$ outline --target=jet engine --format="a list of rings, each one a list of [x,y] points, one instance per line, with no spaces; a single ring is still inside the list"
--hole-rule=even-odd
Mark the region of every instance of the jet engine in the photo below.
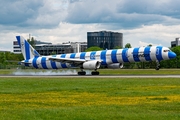
[[[92,61],[88,61],[83,63],[83,69],[98,69],[100,67],[101,63],[98,61],[94,60]]]
[[[123,68],[123,63],[115,63],[107,65],[108,68],[116,69]]]

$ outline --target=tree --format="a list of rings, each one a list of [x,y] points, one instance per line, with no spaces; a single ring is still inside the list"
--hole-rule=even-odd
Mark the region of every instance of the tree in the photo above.
[[[9,53],[7,51],[6,56],[7,61],[11,61],[12,62],[7,64],[17,64],[17,62],[19,62],[23,60],[24,59],[22,54],[19,54]]]
[[[112,49],[122,49],[122,47],[118,46],[116,46]]]
[[[169,60],[161,61],[161,67],[166,68],[180,68],[180,46],[176,46],[176,47],[171,48],[172,51],[176,53],[177,57],[174,59]]]
[[[36,45],[35,40],[33,36],[30,41],[30,39],[27,39],[27,40],[32,47],[35,47],[35,43]]]
[[[152,47],[152,44],[147,45],[150,47]]]
[[[5,65],[6,61],[6,57],[4,52],[0,52],[0,63],[4,65]]]
[[[170,49],[175,53],[176,53],[177,57],[174,59],[172,59],[170,60],[172,64],[171,63],[171,67],[172,65],[177,68],[180,68],[180,46],[177,46]]]
[[[176,46],[176,47],[171,48],[172,51],[176,53],[177,56],[180,56],[180,46]]]
[[[57,54],[56,51],[54,51],[50,54],[52,55],[56,55]]]
[[[93,46],[88,48],[84,51],[87,52],[92,51],[96,51],[103,50],[103,49],[97,46]]]
[[[128,42],[125,46],[125,48],[132,48],[131,44],[129,43]]]

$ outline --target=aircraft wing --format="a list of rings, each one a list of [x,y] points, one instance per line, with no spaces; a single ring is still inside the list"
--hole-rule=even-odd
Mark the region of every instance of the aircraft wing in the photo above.
[[[86,62],[93,61],[95,60],[89,60],[81,59],[67,58],[59,58],[55,57],[51,57],[47,59],[50,60],[51,60],[55,62],[67,63],[72,64],[77,67],[77,66],[81,65]],[[101,60],[97,60],[95,61],[102,62],[102,60]]]
[[[83,59],[79,59],[67,58],[61,58],[51,57],[47,59],[54,61],[55,62],[67,63],[74,64],[81,64],[87,61],[88,60]]]

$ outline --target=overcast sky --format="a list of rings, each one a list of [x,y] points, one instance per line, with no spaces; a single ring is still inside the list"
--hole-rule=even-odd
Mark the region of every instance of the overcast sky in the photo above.
[[[4,50],[13,51],[13,41],[16,41],[15,36],[18,35],[24,36],[25,38],[29,38],[29,34],[38,40],[43,41],[51,42],[55,44],[71,41],[72,42],[87,42],[87,32],[102,31],[110,31],[119,32],[123,33],[123,41],[124,45],[129,42],[133,47],[146,46],[149,44],[156,45],[162,45],[170,48],[170,43],[176,39],[174,38],[180,37],[180,0],[1,0],[0,7],[0,50]]]

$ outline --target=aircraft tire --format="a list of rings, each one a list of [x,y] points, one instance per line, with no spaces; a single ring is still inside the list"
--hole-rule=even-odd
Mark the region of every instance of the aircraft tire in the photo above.
[[[91,74],[94,75],[99,75],[99,72],[97,71],[92,71]]]
[[[159,70],[161,68],[157,67],[156,70]]]
[[[80,71],[82,72],[78,72],[78,75],[86,75],[86,72],[84,71]]]

